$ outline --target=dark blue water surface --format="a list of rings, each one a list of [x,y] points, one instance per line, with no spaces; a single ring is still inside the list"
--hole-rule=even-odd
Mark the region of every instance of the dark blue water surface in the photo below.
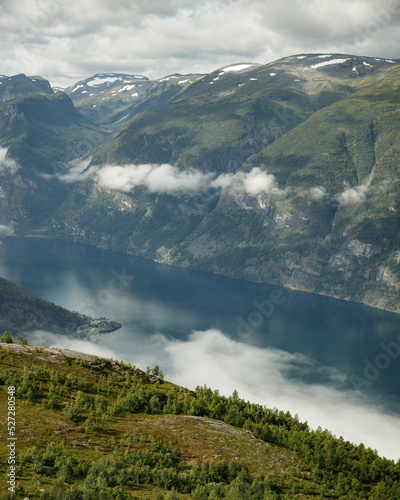
[[[218,329],[236,341],[263,347],[272,347],[307,355],[320,364],[335,368],[349,377],[348,384],[373,396],[391,412],[400,413],[400,316],[363,305],[281,288],[272,285],[252,283],[207,273],[191,271],[159,264],[140,258],[74,243],[55,240],[22,238],[3,238],[0,247],[0,276],[15,282],[46,299],[70,309],[97,317],[104,316],[124,324],[118,335],[125,340],[139,332],[145,338],[156,332],[185,341],[193,330]],[[296,372],[293,377],[308,377],[314,382],[312,373],[303,374]]]

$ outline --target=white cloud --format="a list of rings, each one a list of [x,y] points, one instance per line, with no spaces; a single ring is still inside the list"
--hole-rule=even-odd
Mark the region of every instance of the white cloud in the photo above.
[[[82,181],[92,176],[97,168],[93,167],[87,170],[86,169],[92,159],[90,157],[89,159],[75,163],[72,167],[70,167],[67,173],[62,175],[56,176],[62,181],[68,183],[72,183],[78,181]]]
[[[360,396],[354,391],[341,389],[346,378],[343,374],[329,367],[320,366],[309,357],[296,353],[292,354],[279,349],[261,348],[236,341],[228,337],[218,330],[195,331],[183,342],[158,333],[153,335],[116,332],[102,336],[99,344],[85,343],[85,352],[103,355],[131,363],[143,369],[147,366],[160,365],[168,380],[191,389],[204,384],[228,396],[236,389],[242,399],[297,414],[313,428],[320,426],[354,443],[362,442],[373,449],[377,449],[381,455],[397,460],[400,456],[397,444],[400,440],[400,417],[387,415],[376,403]],[[81,350],[82,341],[59,339],[53,335],[53,345]],[[305,373],[319,375],[326,383],[309,384],[300,378]],[[44,336],[40,343],[48,343]],[[292,375],[299,372],[299,377]]]
[[[82,181],[94,176],[95,172],[97,171],[97,167],[94,166],[86,170],[91,160],[91,157],[83,161],[74,162],[68,169],[66,173],[62,174],[57,173],[55,174],[38,174],[42,177],[49,180],[52,179],[57,179],[68,184],[71,183]]]
[[[197,192],[206,190],[209,186],[213,174],[203,173],[193,169],[182,171],[178,170],[177,168],[167,164],[166,164],[155,167],[148,175],[146,181],[146,185],[151,192],[165,192],[169,193],[182,192],[189,192],[193,191]]]
[[[14,227],[14,223],[12,222],[8,225],[0,224],[0,236],[10,236],[14,235],[15,232]]]
[[[244,190],[247,193],[253,195],[272,192],[277,190],[277,183],[275,177],[272,175],[262,171],[259,167],[253,168],[251,172],[246,174],[242,173],[238,173],[238,180],[243,184]]]
[[[6,148],[0,148],[0,173],[4,172],[8,172],[12,174],[14,174],[19,168],[19,166],[17,162],[13,159],[9,157],[7,158],[8,149]]]
[[[368,190],[367,186],[355,186],[357,187],[347,189],[343,192],[337,195],[336,195],[335,199],[339,202],[340,206],[347,206],[356,204],[365,201],[366,195]]]
[[[119,190],[127,192],[138,186],[145,186],[151,192],[174,194],[188,193],[193,194],[200,194],[212,189],[229,189],[255,196],[262,193],[266,194],[279,192],[276,180],[274,176],[263,171],[259,167],[253,168],[250,173],[239,172],[235,174],[222,174],[218,176],[212,173],[205,173],[192,169],[182,171],[175,167],[168,164],[159,165],[149,164],[136,165],[116,166],[107,165],[99,169],[96,176],[100,187]]]
[[[310,190],[311,197],[315,200],[319,200],[323,198],[326,194],[326,191],[324,187],[320,186],[316,187],[312,187]]]
[[[116,355],[114,351],[106,347],[87,341],[76,338],[68,337],[64,335],[59,335],[43,330],[36,330],[25,335],[30,344],[37,345],[42,345],[50,347],[56,347],[62,349],[66,349],[75,350],[83,353],[96,355],[102,357],[116,359]]]

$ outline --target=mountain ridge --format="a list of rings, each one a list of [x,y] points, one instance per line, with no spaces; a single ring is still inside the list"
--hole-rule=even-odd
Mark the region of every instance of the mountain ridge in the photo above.
[[[152,82],[144,77],[129,82],[123,74],[99,74],[73,86],[69,91],[81,113],[89,113],[90,101],[85,97],[86,87],[114,96],[115,102],[96,118],[99,135],[84,151],[62,159],[60,170],[44,171],[45,162],[40,165],[41,174],[53,176],[53,187],[42,193],[57,193],[52,204],[44,203],[42,214],[34,220],[28,220],[28,213],[37,211],[34,207],[21,211],[21,201],[9,197],[13,187],[12,175],[1,183],[5,198],[11,200],[1,209],[3,223],[19,222],[18,235],[24,233],[55,236],[140,255],[163,263],[204,270],[250,280],[267,282],[355,301],[399,312],[400,269],[399,258],[398,180],[399,130],[398,122],[400,73],[398,60],[340,54],[298,54],[266,64],[238,63],[220,68],[206,75],[171,75]],[[148,86],[129,102],[119,98],[118,94],[136,92],[136,88],[120,90],[141,81]],[[19,159],[25,145],[1,140],[0,145],[9,146],[8,156]],[[26,196],[33,197],[33,191],[26,185]],[[101,93],[90,97],[102,100]]]

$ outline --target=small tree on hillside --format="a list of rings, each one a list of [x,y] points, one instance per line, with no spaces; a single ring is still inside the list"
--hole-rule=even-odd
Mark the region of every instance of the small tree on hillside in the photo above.
[[[8,343],[10,344],[14,343],[9,333],[9,332],[6,331],[2,337],[0,337],[0,342],[4,343]]]

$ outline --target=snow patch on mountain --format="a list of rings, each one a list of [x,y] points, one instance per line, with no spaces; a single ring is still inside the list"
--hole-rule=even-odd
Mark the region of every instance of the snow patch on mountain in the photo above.
[[[241,71],[243,70],[251,67],[255,65],[253,64],[238,64],[236,65],[230,66],[223,68],[223,71],[226,72],[232,72]]]
[[[75,93],[79,88],[83,88],[85,86],[83,85],[78,85],[76,88],[71,91],[71,95],[74,91]]]
[[[329,61],[326,61],[312,65],[309,67],[313,69],[319,69],[317,68],[324,67],[330,65],[338,64],[342,64],[349,60],[351,58],[348,58],[344,59],[333,59]]]
[[[87,86],[88,85],[92,87],[104,84],[105,83],[113,83],[117,81],[118,80],[122,80],[122,78],[120,77],[96,77],[91,80],[87,82]]]
[[[133,85],[126,85],[117,91],[119,92],[128,91],[133,89],[134,87],[135,89],[135,84],[131,84]]]

